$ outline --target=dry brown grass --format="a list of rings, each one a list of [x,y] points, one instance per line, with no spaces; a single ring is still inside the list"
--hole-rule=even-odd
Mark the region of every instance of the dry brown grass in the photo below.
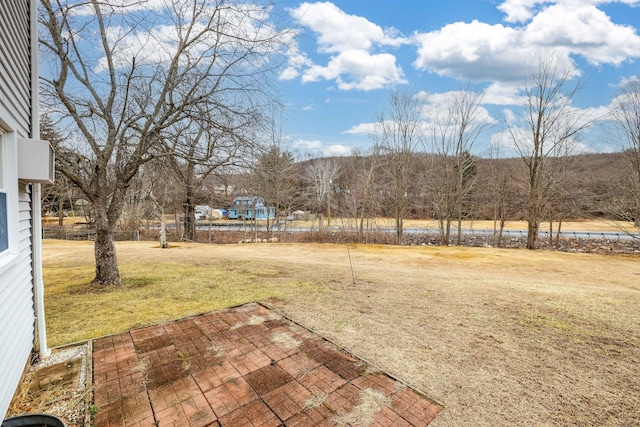
[[[339,425],[356,426],[369,426],[374,420],[375,415],[380,412],[381,408],[384,406],[389,406],[391,402],[391,399],[380,392],[372,389],[365,389],[360,392],[360,399],[357,405],[352,410],[352,411],[343,415],[335,417],[334,419]]]
[[[345,246],[325,244],[187,245],[165,251],[148,242],[122,242],[117,245],[125,285],[117,289],[95,290],[87,283],[92,277],[92,247],[89,243],[44,241],[44,266],[49,334],[56,344],[114,332],[139,325],[253,300],[265,300],[294,319],[426,393],[444,405],[432,426],[572,425],[640,425],[640,258],[536,251],[477,248],[350,246],[356,281],[353,285]]]
[[[71,227],[77,224],[85,224],[87,220],[84,216],[71,216],[69,217],[63,217],[63,226],[67,227]],[[55,227],[59,225],[59,218],[56,216],[42,216],[43,227]]]
[[[298,348],[303,342],[297,340],[293,337],[285,332],[275,332],[271,338],[271,342],[278,343],[282,344],[285,350],[289,350]]]

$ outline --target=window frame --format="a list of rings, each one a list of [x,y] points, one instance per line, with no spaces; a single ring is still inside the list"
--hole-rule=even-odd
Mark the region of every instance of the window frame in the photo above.
[[[0,108],[0,145],[3,152],[2,162],[3,186],[3,191],[6,195],[6,215],[8,248],[0,253],[0,275],[13,265],[19,256],[20,248],[18,233],[19,221],[19,205],[18,196],[19,190],[17,156],[17,134],[14,129],[16,128],[2,119],[6,117],[2,108]]]

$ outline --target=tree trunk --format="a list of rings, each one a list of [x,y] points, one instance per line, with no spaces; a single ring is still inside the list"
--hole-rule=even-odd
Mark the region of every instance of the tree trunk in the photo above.
[[[539,227],[539,216],[538,214],[539,202],[536,189],[534,185],[531,185],[531,188],[528,201],[527,208],[527,221],[528,225],[527,244],[527,249],[533,250],[536,249],[536,244],[538,235]]]
[[[176,232],[176,237],[178,241],[182,241],[183,237],[183,232],[182,228],[183,224],[181,224],[180,218],[178,214],[179,210],[174,206],[174,221]]]
[[[403,228],[403,219],[402,215],[399,211],[396,215],[396,230],[397,244],[400,245],[402,244]]]
[[[160,247],[164,249],[169,248],[169,245],[167,241],[166,234],[166,221],[164,207],[157,199],[152,192],[149,192],[149,198],[152,202],[157,210],[159,211],[158,216],[160,223],[159,241]]]
[[[447,239],[445,223],[444,219],[439,216],[438,219],[439,231],[440,237],[440,241],[442,245],[446,246],[448,245],[448,241]]]
[[[96,266],[96,276],[93,281],[94,284],[103,285],[121,285],[121,280],[118,267],[117,259],[112,230],[107,227],[101,227],[98,225],[96,232],[96,238],[94,247]]]
[[[184,224],[185,230],[184,239],[188,241],[195,241],[195,235],[196,231],[195,222],[195,216],[194,197],[192,189],[188,186],[185,197],[184,208]]]
[[[451,240],[451,218],[447,217],[446,221],[445,222],[445,245],[447,246],[450,244]]]
[[[96,235],[94,244],[94,248],[96,267],[96,275],[92,283],[99,285],[121,285],[122,281],[120,276],[114,241],[114,232],[118,218],[119,217],[112,214],[114,210],[121,213],[124,200],[124,187],[117,188],[111,193],[106,183],[106,175],[104,168],[99,168],[96,172],[99,184],[98,187],[99,194],[97,194],[94,200],[94,206],[96,213]]]
[[[555,245],[556,249],[559,248],[559,240],[561,233],[562,223],[562,219],[559,219],[556,234]]]
[[[58,202],[58,223],[59,227],[63,227],[64,225],[64,208],[63,210],[64,204],[64,199],[61,197],[59,197]]]
[[[169,248],[169,244],[168,244],[166,236],[166,222],[164,212],[164,210],[161,210],[160,215],[160,234],[159,239],[160,247],[164,249]]]
[[[532,249],[530,250],[536,249],[536,245],[538,233],[538,221],[534,219],[529,219],[528,222],[527,246],[527,249]]]

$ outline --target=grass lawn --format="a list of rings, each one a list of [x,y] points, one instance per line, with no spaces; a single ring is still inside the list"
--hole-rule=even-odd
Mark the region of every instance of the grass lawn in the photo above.
[[[349,246],[356,284],[353,280],[346,246],[329,244],[182,245],[163,251],[154,242],[120,242],[117,246],[124,286],[113,288],[95,288],[88,283],[93,277],[93,247],[91,243],[45,240],[44,245],[45,299],[49,341],[54,346],[125,330],[129,328],[257,300],[268,302],[295,320],[426,393],[445,407],[432,426],[487,425],[640,425],[640,257],[591,255],[538,251],[442,247]]]

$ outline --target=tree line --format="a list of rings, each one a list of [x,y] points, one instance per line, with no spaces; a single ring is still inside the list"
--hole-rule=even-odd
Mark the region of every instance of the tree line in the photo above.
[[[294,32],[269,19],[270,5],[236,3],[229,0],[171,0],[155,11],[94,0],[72,4],[61,0],[40,0],[42,99],[48,113],[40,136],[53,144],[57,154],[58,183],[51,190],[59,200],[73,191],[89,202],[95,231],[96,285],[121,283],[113,235],[124,220],[134,226],[148,208],[163,221],[167,212],[181,213],[186,240],[195,236],[195,206],[206,200],[215,205],[232,197],[219,187],[261,196],[283,216],[299,208],[324,215],[329,226],[332,216],[356,218],[358,239],[363,239],[369,223],[381,215],[395,219],[396,242],[401,244],[406,217],[426,217],[438,220],[442,244],[460,243],[462,221],[469,218],[494,217],[502,229],[506,221],[520,217],[528,222],[528,248],[535,249],[540,222],[549,221],[559,229],[564,219],[584,213],[583,205],[594,207],[597,196],[607,200],[601,214],[640,222],[640,83],[629,81],[609,116],[622,147],[624,171],[614,182],[601,183],[607,191],[584,194],[581,156],[575,155],[580,135],[596,121],[585,117],[570,103],[581,86],[570,71],[559,66],[553,56],[543,57],[524,84],[523,115],[505,120],[504,140],[493,144],[487,160],[476,155],[478,141],[491,123],[482,105],[482,95],[470,86],[448,93],[436,110],[429,105],[430,94],[393,93],[386,108],[375,117],[370,150],[342,158],[300,160],[284,146],[278,119],[281,110],[271,82]],[[513,155],[505,157],[505,145]],[[156,31],[159,22],[164,32]]]

